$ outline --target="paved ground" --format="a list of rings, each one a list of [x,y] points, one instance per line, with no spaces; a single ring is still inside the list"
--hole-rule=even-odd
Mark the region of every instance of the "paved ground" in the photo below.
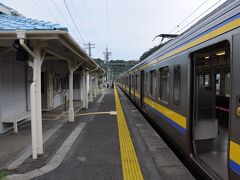
[[[117,124],[116,115],[93,115],[80,121],[88,123],[87,124],[77,140],[76,141],[67,155],[64,161],[58,168],[51,172],[35,179],[62,179],[64,176],[64,179],[82,179],[86,180],[103,179],[122,179],[121,163],[120,156],[120,150],[118,138],[118,131]],[[113,94],[113,90],[108,90],[105,95],[97,111],[100,112],[104,112],[115,111],[115,103]]]
[[[82,116],[76,116],[76,121],[73,123],[67,123],[46,142],[45,147],[45,154],[35,161],[30,158],[17,169],[10,172],[10,174],[22,174],[21,176],[13,175],[11,179],[26,179],[26,177],[35,177],[41,180],[62,179],[105,180],[119,180],[123,179],[123,172],[131,166],[133,160],[121,158],[123,149],[120,148],[119,139],[119,135],[122,139],[126,134],[119,133],[119,116],[112,114],[99,114],[102,112],[114,112],[116,109],[113,89],[106,89],[104,96],[90,104],[88,110],[81,111],[81,113],[95,113]],[[119,90],[119,96],[125,116],[127,124],[134,147],[143,177],[145,179],[180,179],[194,179],[188,171],[176,157],[173,153],[147,122],[123,93]],[[72,140],[73,144],[68,145],[69,149],[65,156],[59,156],[58,151],[68,143],[68,139]],[[71,135],[77,130],[80,125],[82,127],[73,139]],[[56,159],[62,159],[57,166]],[[124,149],[125,153],[129,151]],[[49,165],[53,163],[53,166]]]

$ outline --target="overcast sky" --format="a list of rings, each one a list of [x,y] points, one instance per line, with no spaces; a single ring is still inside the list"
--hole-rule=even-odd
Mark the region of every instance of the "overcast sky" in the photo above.
[[[64,0],[0,0],[0,2],[16,10],[25,16],[30,18],[54,22],[56,22],[64,26],[68,27],[70,33],[83,48],[84,43],[90,42],[95,44],[96,48],[92,50],[92,55],[94,58],[98,57],[103,59],[103,52],[106,48],[107,45],[112,53],[111,59],[121,59],[126,60],[135,59],[139,59],[142,53],[155,45],[160,44],[160,39],[156,39],[153,43],[152,39],[157,35],[163,33],[177,33],[177,30],[180,30],[190,22],[207,10],[208,10],[205,15],[224,2],[226,0],[66,0],[67,4],[74,19],[78,27],[80,34],[78,34],[68,13],[64,4]],[[177,28],[174,28],[200,6],[202,5],[195,13]],[[209,8],[215,4],[213,8],[209,9]]]

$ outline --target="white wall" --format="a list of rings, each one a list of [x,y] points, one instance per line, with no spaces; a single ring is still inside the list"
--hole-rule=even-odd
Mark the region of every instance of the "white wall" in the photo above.
[[[0,102],[0,123],[2,119],[4,119],[9,117],[17,113],[23,112],[27,110],[27,87],[26,82],[27,84],[26,75],[26,70],[27,64],[25,63],[20,62],[16,62],[15,57],[15,53],[16,52],[12,51],[4,54],[0,54],[0,97],[1,95]],[[2,124],[1,122],[0,125],[0,132],[2,129]]]

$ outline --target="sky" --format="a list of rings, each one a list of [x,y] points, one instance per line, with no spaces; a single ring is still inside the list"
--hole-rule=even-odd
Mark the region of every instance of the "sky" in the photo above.
[[[90,42],[96,45],[92,50],[92,57],[104,59],[103,51],[106,51],[106,46],[111,52],[111,59],[126,60],[138,60],[143,53],[153,47],[159,44],[161,39],[158,38],[152,41],[156,35],[166,33],[180,33],[199,19],[227,0],[65,0],[66,3],[78,29],[76,29],[63,0],[0,0],[0,2],[16,10],[23,15],[29,18],[48,21],[61,24],[63,26],[67,27],[69,32],[78,43],[84,48],[86,43]]]

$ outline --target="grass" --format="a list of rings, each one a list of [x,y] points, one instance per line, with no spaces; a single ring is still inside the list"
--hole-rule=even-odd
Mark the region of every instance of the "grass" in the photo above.
[[[0,180],[5,180],[6,178],[5,179],[6,175],[6,172],[2,171],[0,171]]]

